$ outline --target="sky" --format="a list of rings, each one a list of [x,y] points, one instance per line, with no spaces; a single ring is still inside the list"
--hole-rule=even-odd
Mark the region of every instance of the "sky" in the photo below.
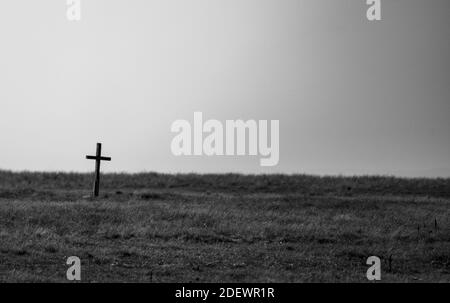
[[[85,159],[85,155],[94,154],[96,142],[102,142],[104,155],[113,157],[111,162],[102,165],[104,172],[182,172],[299,173],[329,175],[379,174],[412,177],[450,177],[450,2],[446,0],[382,0],[381,21],[369,22],[366,18],[367,4],[361,0],[82,0],[82,19],[78,22],[69,22],[66,17],[67,4],[62,0],[2,0],[0,6],[0,169],[39,171],[93,171],[94,163]],[[202,111],[204,119],[229,120],[280,120],[280,158],[277,167],[261,167],[257,156],[237,157],[173,156],[170,147],[172,139],[171,124],[178,119],[193,121],[194,111]]]

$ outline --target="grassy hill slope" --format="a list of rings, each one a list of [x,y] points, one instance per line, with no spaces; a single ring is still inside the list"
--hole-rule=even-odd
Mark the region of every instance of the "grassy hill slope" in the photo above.
[[[389,177],[321,177],[298,175],[247,176],[230,174],[224,175],[109,174],[102,177],[102,196],[96,200],[82,197],[89,194],[92,183],[92,174],[42,173],[15,173],[2,171],[0,175],[0,281],[41,281],[64,282],[68,266],[64,263],[68,256],[79,256],[82,263],[82,281],[173,282],[366,282],[367,257],[374,255],[382,258],[382,281],[450,281],[450,179],[401,179]]]

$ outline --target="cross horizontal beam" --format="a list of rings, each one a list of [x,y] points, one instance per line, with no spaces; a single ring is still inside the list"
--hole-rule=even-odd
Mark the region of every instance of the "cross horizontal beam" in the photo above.
[[[86,156],[86,159],[93,160],[107,161],[111,161],[112,158],[108,157],[104,157],[90,156]]]

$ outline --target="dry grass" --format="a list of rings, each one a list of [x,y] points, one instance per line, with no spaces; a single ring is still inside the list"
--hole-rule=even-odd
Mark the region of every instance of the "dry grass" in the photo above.
[[[39,281],[65,282],[66,257],[74,255],[82,259],[82,281],[124,282],[365,282],[366,259],[373,254],[382,258],[382,281],[435,281],[450,282],[450,179],[399,179],[387,177],[361,177],[357,178],[296,176],[190,175],[165,175],[151,174],[129,175],[105,175],[102,198],[94,201],[81,199],[89,190],[92,176],[83,174],[53,174],[0,172],[0,282]],[[392,255],[392,269],[388,265],[388,257]]]

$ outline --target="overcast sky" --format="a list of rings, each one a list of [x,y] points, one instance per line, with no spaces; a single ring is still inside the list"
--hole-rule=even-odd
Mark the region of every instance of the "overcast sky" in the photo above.
[[[450,176],[450,2],[446,0],[382,0],[382,22],[367,22],[365,0],[82,0],[82,21],[69,23],[66,18],[66,2],[62,0],[1,0],[0,8],[0,168],[13,170],[88,171],[93,169],[93,162],[84,159],[84,155],[95,153],[95,142],[103,142],[105,155],[114,159],[102,167],[106,171],[210,172],[348,174],[393,174],[403,176]],[[193,120],[193,111],[202,111],[205,119],[280,120],[280,161],[277,167],[259,167],[259,157],[174,157],[169,148],[174,135],[169,128],[176,119]]]

